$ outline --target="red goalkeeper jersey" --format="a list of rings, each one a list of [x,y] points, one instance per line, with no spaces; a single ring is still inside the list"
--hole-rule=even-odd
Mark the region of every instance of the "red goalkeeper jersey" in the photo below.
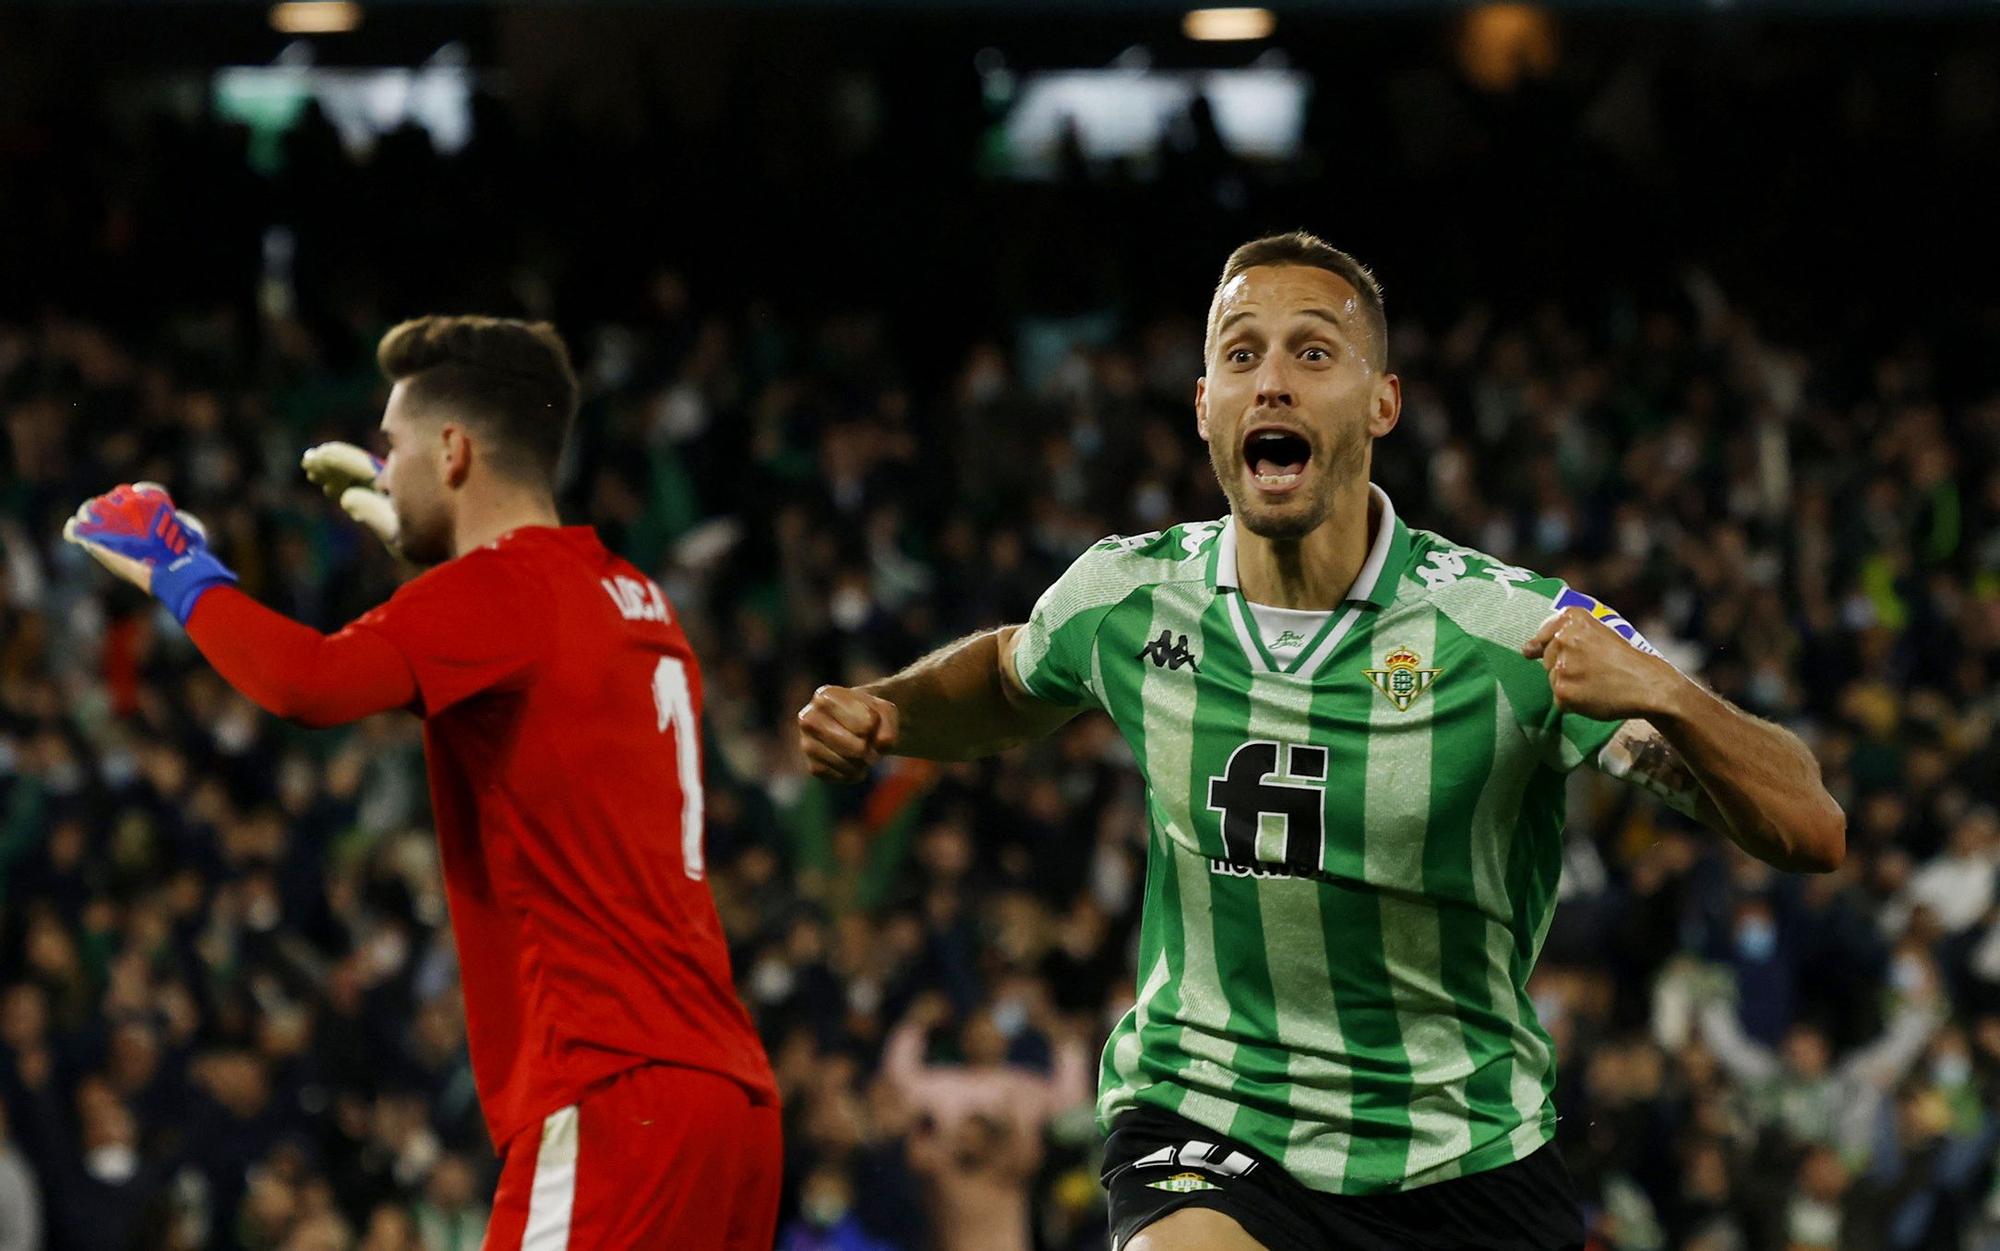
[[[430,570],[342,632],[373,632],[401,653],[417,688],[436,823],[463,980],[471,1059],[484,1112],[496,1145],[578,1098],[592,1084],[642,1063],[662,1062],[713,1071],[746,1086],[758,1102],[775,1102],[774,1077],[734,988],[725,942],[703,871],[699,674],[690,647],[661,590],[628,563],[608,553],[590,527],[528,527]]]

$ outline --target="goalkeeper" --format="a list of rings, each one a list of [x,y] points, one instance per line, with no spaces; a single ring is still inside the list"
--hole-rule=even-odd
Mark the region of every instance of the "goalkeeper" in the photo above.
[[[566,350],[550,326],[479,318],[425,318],[395,328],[378,352],[393,388],[381,423],[391,450],[383,463],[346,444],[313,449],[307,473],[404,558],[429,568],[382,605],[328,637],[253,602],[161,486],[126,484],[85,503],[64,531],[114,573],[159,597],[222,676],[270,712],[320,726],[402,708],[422,715],[433,806],[461,972],[474,1081],[502,1165],[485,1251],[610,1251],[675,1246],[767,1251],[773,1239],[782,1170],[773,1075],[734,987],[720,923],[703,875],[699,673],[686,638],[659,586],[604,548],[590,527],[559,527],[552,483],[578,394]]]

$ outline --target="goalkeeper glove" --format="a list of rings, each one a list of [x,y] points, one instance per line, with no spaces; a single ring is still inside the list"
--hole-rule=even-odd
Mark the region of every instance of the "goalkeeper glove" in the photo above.
[[[184,627],[201,595],[214,586],[237,583],[237,577],[208,550],[205,529],[193,515],[177,511],[168,492],[156,483],[125,484],[85,502],[64,526],[64,539],[83,548],[113,573],[157,597]]]
[[[345,442],[330,442],[310,448],[302,457],[302,465],[309,480],[322,488],[328,498],[335,500],[351,518],[373,533],[394,553],[400,554],[397,545],[399,527],[391,500],[375,485],[384,463],[360,447]]]

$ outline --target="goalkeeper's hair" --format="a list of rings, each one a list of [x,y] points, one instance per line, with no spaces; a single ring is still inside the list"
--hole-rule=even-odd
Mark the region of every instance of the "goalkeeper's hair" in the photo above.
[[[1382,288],[1370,270],[1356,258],[1304,230],[1258,238],[1237,248],[1229,257],[1212,298],[1205,337],[1204,358],[1214,350],[1217,318],[1221,296],[1230,282],[1249,269],[1262,266],[1296,266],[1322,269],[1337,275],[1353,287],[1359,297],[1372,357],[1382,372],[1387,370],[1387,331]]]
[[[405,383],[412,403],[423,411],[445,410],[466,418],[494,442],[497,463],[512,477],[553,486],[561,453],[578,408],[579,384],[567,349],[552,324],[478,316],[429,316],[403,322],[386,333],[377,349],[378,364],[390,382]]]

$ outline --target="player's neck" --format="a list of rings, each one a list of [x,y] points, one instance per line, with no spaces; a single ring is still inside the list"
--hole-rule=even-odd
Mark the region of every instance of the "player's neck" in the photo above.
[[[1372,495],[1365,477],[1337,494],[1325,522],[1298,540],[1276,540],[1257,535],[1236,521],[1238,581],[1243,595],[1252,603],[1295,610],[1329,611],[1338,607],[1365,564],[1376,523]]]
[[[531,526],[560,526],[560,521],[553,500],[545,493],[528,488],[510,489],[501,488],[471,493],[461,502],[454,524],[454,555],[460,555],[486,545],[514,530]]]

